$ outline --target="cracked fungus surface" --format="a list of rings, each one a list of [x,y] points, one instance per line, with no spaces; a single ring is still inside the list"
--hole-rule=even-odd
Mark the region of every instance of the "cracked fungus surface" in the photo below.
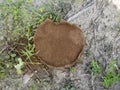
[[[85,39],[82,30],[75,25],[74,24],[70,24],[66,22],[64,22],[56,23],[48,19],[44,21],[46,22],[39,25],[35,33],[34,40],[35,48],[37,55],[42,61],[43,62],[48,65],[55,67],[65,67],[73,65],[77,59],[77,58],[82,51],[85,43]]]

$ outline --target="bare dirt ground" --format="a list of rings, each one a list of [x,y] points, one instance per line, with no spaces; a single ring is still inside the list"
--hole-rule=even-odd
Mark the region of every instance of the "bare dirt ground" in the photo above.
[[[60,70],[56,69],[43,69],[44,66],[38,65],[39,69],[34,69],[34,66],[32,66],[32,72],[28,72],[23,75],[16,75],[6,76],[4,79],[0,80],[0,90],[66,90],[62,88],[67,87],[72,88],[74,89],[67,89],[70,90],[120,90],[120,82],[118,81],[108,88],[105,88],[102,84],[102,77],[103,73],[107,70],[106,67],[107,64],[110,60],[115,59],[117,60],[117,64],[120,69],[120,22],[118,17],[120,16],[120,8],[112,2],[108,2],[107,0],[83,0],[83,2],[75,2],[71,0],[68,2],[66,1],[63,7],[65,7],[64,9],[67,13],[63,15],[63,19],[64,19],[71,23],[74,23],[80,27],[83,31],[85,35],[86,39],[86,44],[84,50],[84,52],[81,58],[79,56],[78,61],[80,62],[70,68]],[[95,76],[91,73],[90,62],[93,60],[99,62],[99,65],[104,68],[104,71],[97,76]],[[39,5],[39,3],[37,3],[37,0],[33,0],[35,1],[34,5]],[[120,70],[117,71],[120,72]],[[26,79],[23,78],[28,78]],[[28,79],[29,81],[26,80]]]

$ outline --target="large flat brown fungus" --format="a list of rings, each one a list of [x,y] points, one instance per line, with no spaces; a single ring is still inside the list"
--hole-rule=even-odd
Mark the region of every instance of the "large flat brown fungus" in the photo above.
[[[35,33],[34,40],[35,48],[37,55],[42,61],[43,62],[49,66],[58,67],[66,67],[70,66],[74,64],[77,58],[82,51],[85,43],[85,39],[83,33],[80,28],[79,28],[75,25],[69,24],[68,22],[64,22],[56,23],[51,20],[48,19],[40,25],[39,26],[36,31]]]

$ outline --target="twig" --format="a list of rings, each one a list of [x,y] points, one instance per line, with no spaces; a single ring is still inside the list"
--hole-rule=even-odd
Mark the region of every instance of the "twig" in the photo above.
[[[73,20],[79,16],[81,14],[85,12],[93,7],[94,1],[89,4],[84,8],[78,12],[78,13],[67,19],[68,22]]]

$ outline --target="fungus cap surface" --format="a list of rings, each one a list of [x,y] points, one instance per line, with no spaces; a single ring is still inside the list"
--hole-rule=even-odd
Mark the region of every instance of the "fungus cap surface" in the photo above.
[[[83,33],[80,28],[79,29],[76,25],[68,23],[69,22],[64,22],[56,23],[51,20],[48,19],[43,22],[43,23],[39,25],[35,33],[34,40],[35,48],[35,52],[36,50],[37,55],[42,61],[43,62],[49,66],[58,67],[65,67],[73,65],[76,62],[77,58],[82,51],[85,43],[85,39]]]

